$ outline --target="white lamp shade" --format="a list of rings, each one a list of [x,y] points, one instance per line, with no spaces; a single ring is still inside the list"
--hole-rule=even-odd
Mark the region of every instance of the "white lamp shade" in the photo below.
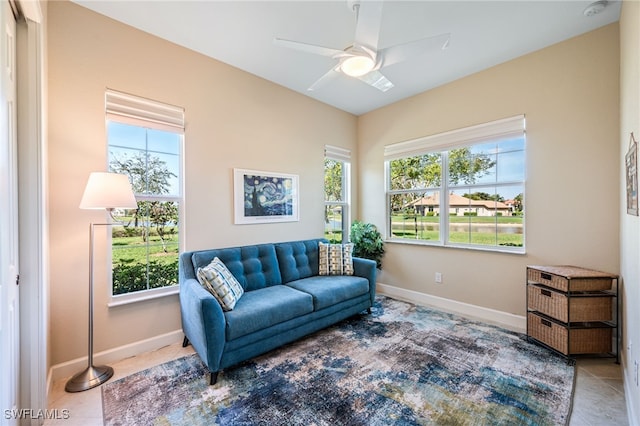
[[[117,208],[130,209],[137,209],[137,203],[127,176],[123,174],[110,173],[104,172],[94,172],[90,174],[79,208],[83,209],[113,209]]]

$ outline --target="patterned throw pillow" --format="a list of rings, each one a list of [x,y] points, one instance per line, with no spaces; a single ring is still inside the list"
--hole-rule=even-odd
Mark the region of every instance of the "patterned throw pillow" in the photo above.
[[[197,273],[198,279],[202,286],[210,292],[217,300],[224,311],[229,311],[233,309],[237,302],[243,294],[244,290],[240,284],[220,259],[216,256],[210,264],[202,268],[198,268]]]
[[[353,249],[353,243],[341,244],[328,244],[321,242],[319,244],[319,275],[354,275],[353,264],[353,259],[352,255]]]
[[[348,243],[343,245],[343,275],[354,275],[353,259],[353,255],[352,255],[354,247],[354,243]]]

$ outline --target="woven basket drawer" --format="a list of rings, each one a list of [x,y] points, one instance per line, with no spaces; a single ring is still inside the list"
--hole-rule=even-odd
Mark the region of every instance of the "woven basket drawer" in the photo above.
[[[527,334],[531,337],[555,349],[565,355],[584,354],[595,354],[610,353],[612,349],[612,328],[576,328],[568,329],[552,321],[547,320],[533,313],[528,313],[527,330]]]
[[[569,298],[564,294],[536,286],[530,285],[528,288],[528,309],[537,311],[563,322],[579,322],[612,321],[612,303],[611,298],[606,296],[574,297]]]
[[[536,283],[550,287],[564,292],[597,291],[611,289],[612,281],[614,277],[609,274],[592,271],[577,267],[569,266],[544,266],[538,267],[534,266],[527,269],[527,278],[530,283]]]

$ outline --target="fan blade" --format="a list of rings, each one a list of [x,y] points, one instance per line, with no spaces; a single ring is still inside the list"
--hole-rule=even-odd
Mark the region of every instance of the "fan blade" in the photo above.
[[[333,68],[330,70],[310,86],[307,90],[310,91],[314,91],[324,86],[334,79],[339,75],[339,72],[335,70],[337,68]]]
[[[333,57],[340,54],[344,54],[344,51],[327,47],[294,41],[278,38],[274,38],[274,44],[284,47],[293,49],[309,53],[316,54],[329,57]]]
[[[384,67],[398,63],[429,52],[434,52],[448,48],[450,39],[450,33],[439,35],[421,39],[410,42],[397,45],[386,48],[379,51],[379,55],[382,59],[382,67]]]
[[[363,46],[375,52],[378,46],[380,27],[381,23],[383,2],[381,1],[361,0],[356,6],[357,16],[354,46]]]
[[[362,81],[370,85],[383,92],[385,92],[394,87],[394,84],[389,80],[381,73],[376,70],[371,72],[370,72],[365,75],[358,78]]]

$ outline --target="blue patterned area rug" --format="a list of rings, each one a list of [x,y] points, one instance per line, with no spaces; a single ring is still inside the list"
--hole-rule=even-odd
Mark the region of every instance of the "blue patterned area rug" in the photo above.
[[[436,425],[567,425],[571,409],[575,370],[563,358],[527,341],[524,335],[428,308],[379,296],[372,315],[359,315],[306,338],[222,372],[216,385],[208,386],[209,375],[197,355],[187,356],[106,384],[102,387],[104,423],[110,425]]]

